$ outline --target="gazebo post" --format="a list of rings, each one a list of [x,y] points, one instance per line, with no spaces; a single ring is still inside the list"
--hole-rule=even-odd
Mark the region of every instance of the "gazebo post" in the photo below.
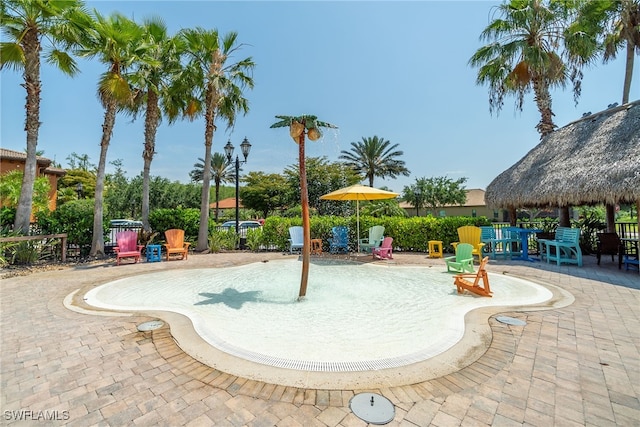
[[[610,233],[615,232],[616,232],[615,223],[615,206],[612,204],[608,203],[605,205],[606,213],[606,231]]]
[[[566,205],[564,206],[560,206],[559,209],[559,226],[564,227],[571,227],[570,222],[569,207],[570,206]]]
[[[637,200],[636,201],[636,215],[638,222],[638,233],[640,233],[640,199],[639,199]],[[640,238],[640,234],[638,237]]]

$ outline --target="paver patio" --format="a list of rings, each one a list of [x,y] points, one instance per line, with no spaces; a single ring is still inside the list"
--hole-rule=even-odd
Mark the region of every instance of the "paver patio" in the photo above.
[[[525,320],[526,326],[510,326],[489,318],[493,339],[487,351],[477,360],[451,374],[416,384],[372,390],[321,390],[293,388],[236,377],[205,366],[182,351],[172,339],[167,326],[152,332],[138,332],[137,325],[152,318],[142,315],[114,317],[71,311],[63,303],[76,289],[126,276],[165,269],[213,267],[284,258],[281,253],[242,253],[191,255],[188,260],[117,266],[112,261],[1,279],[1,425],[87,425],[198,426],[362,426],[367,425],[349,410],[349,400],[356,392],[371,391],[384,395],[394,403],[396,412],[390,426],[479,426],[483,425],[506,426],[640,426],[640,274],[622,271],[606,257],[598,267],[593,256],[585,256],[585,267],[504,261],[490,261],[489,273],[508,273],[558,286],[574,295],[576,301],[567,307],[545,311],[509,311],[502,314]],[[394,253],[394,263],[444,266],[444,261],[428,259],[424,254]]]

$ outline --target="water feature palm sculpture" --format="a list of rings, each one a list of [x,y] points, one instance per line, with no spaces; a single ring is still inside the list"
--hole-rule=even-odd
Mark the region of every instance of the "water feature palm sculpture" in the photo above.
[[[273,124],[269,128],[289,127],[291,136],[298,145],[299,159],[299,166],[301,198],[303,237],[302,262],[303,262],[301,282],[299,294],[299,299],[301,299],[306,295],[310,258],[310,230],[309,207],[305,161],[305,134],[310,140],[315,141],[321,137],[320,127],[331,128],[337,128],[336,126],[326,122],[318,121],[316,116],[310,115],[302,115],[300,116],[276,116],[280,121]]]

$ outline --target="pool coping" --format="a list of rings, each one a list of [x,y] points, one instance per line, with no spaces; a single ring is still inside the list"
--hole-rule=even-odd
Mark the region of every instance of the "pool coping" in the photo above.
[[[116,316],[141,316],[160,319],[168,324],[166,328],[176,345],[188,355],[202,364],[225,373],[255,381],[296,388],[338,390],[349,389],[374,389],[409,385],[424,382],[456,372],[472,364],[485,354],[490,347],[493,337],[490,319],[498,314],[508,312],[525,312],[563,308],[573,303],[574,297],[568,291],[546,282],[509,273],[510,276],[535,283],[548,289],[552,294],[552,298],[543,303],[521,306],[503,306],[481,307],[472,310],[465,315],[465,325],[463,337],[450,348],[437,355],[423,361],[399,367],[365,371],[310,371],[282,368],[253,362],[227,353],[211,345],[197,333],[189,317],[175,312],[154,310],[136,311],[122,311],[98,308],[91,306],[84,301],[85,293],[105,283],[92,284],[78,289],[65,298],[64,304],[68,309],[89,315]]]

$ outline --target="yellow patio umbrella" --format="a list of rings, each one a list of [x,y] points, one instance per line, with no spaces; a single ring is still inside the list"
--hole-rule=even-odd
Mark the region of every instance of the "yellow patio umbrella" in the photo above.
[[[356,201],[357,225],[357,237],[358,243],[357,250],[359,254],[360,227],[359,220],[359,201],[362,200],[368,201],[377,200],[390,199],[399,196],[399,194],[392,192],[358,184],[336,190],[320,197],[323,200],[329,200]]]

